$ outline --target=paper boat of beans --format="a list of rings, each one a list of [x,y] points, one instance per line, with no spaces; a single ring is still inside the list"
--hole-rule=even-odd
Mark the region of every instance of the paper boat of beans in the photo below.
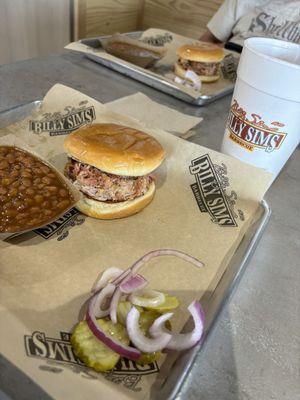
[[[8,140],[5,144],[0,144],[0,239],[4,239],[8,237],[42,227],[56,220],[74,206],[79,199],[80,194],[56,168],[29,150],[13,141],[7,145]]]

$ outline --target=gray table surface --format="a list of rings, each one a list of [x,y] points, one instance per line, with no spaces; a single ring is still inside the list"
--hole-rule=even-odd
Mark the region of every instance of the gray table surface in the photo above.
[[[299,226],[300,214],[300,154],[298,148],[266,195],[266,199],[273,211],[271,220],[259,245],[231,301],[223,310],[221,315],[179,397],[180,399],[203,400],[300,400],[299,351],[300,315],[299,310],[300,276],[300,230]],[[140,91],[156,101],[188,114],[203,117],[204,121],[200,124],[196,135],[189,140],[219,151],[224,130],[225,121],[229,108],[231,95],[205,107],[192,106],[157,91],[90,61],[79,54],[65,53],[46,57],[0,66],[0,111],[10,108],[19,104],[42,98],[50,87],[56,83],[66,84],[102,102],[107,102]],[[35,392],[29,379],[24,378],[20,372],[11,373],[12,368],[7,361],[0,359],[1,376],[0,381],[0,398],[23,399],[39,399],[49,398],[46,394]]]

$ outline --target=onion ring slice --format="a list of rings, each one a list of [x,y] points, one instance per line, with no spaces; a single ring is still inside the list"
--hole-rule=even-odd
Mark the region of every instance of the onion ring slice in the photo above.
[[[150,252],[146,254],[139,259],[132,265],[131,270],[132,275],[135,275],[143,265],[149,261],[153,258],[163,256],[175,256],[184,260],[198,267],[203,267],[204,265],[203,263],[194,257],[187,254],[181,251],[176,250],[172,249],[159,249]]]
[[[133,276],[132,276],[127,279],[124,279],[120,284],[120,288],[123,293],[128,294],[129,294],[145,287],[148,285],[148,281],[142,276],[138,274]]]
[[[110,348],[121,356],[133,360],[137,360],[141,355],[140,351],[133,347],[124,345],[118,340],[107,335],[99,326],[95,317],[93,313],[95,297],[90,300],[86,316],[86,320],[89,327],[97,339],[98,339]]]
[[[173,333],[171,339],[167,345],[165,349],[181,351],[182,350],[186,350],[196,345],[200,340],[203,334],[205,321],[204,312],[199,302],[195,300],[189,305],[188,309],[192,316],[194,320],[195,327],[192,332],[188,333],[179,334]],[[159,337],[163,332],[167,332],[171,334],[164,326],[162,322],[157,318],[149,329],[149,333],[154,337]]]
[[[163,293],[153,290],[143,290],[131,294],[129,298],[132,304],[143,307],[155,307],[160,305],[164,303],[165,301],[165,296]]]
[[[162,332],[154,338],[149,338],[144,335],[140,329],[139,324],[139,320],[140,314],[136,307],[132,307],[127,316],[126,322],[127,332],[131,341],[135,346],[139,350],[146,353],[150,353],[164,349],[171,339],[172,335],[166,332]]]
[[[200,78],[193,70],[189,69],[188,69],[185,74],[185,78],[193,83],[192,84],[192,85],[194,89],[199,91],[201,88],[202,83],[201,82]]]
[[[115,267],[111,267],[105,270],[104,270],[99,279],[97,279],[91,290],[91,293],[94,293],[105,287],[109,282],[110,280],[115,279],[123,273],[123,270]]]
[[[105,309],[102,308],[103,303],[106,298],[110,296],[110,298],[113,294],[115,290],[115,285],[108,283],[105,287],[96,294],[95,295],[94,306],[93,313],[96,319],[97,318],[102,318],[110,314],[110,305]]]
[[[125,279],[129,274],[132,276],[136,275],[139,270],[142,266],[153,258],[161,256],[175,256],[198,267],[202,267],[205,265],[196,258],[185,253],[181,251],[172,249],[158,249],[147,253],[136,261],[133,265],[123,272],[123,273],[111,282],[116,285],[117,285]]]
[[[119,301],[122,295],[122,292],[119,286],[115,290],[111,300],[110,306],[110,310],[109,312],[111,321],[115,324],[117,323],[117,309]]]

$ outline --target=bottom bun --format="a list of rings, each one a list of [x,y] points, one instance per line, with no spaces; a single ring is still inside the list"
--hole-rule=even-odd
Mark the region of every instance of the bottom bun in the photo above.
[[[211,83],[217,81],[220,77],[220,75],[214,75],[210,76],[200,75],[197,74],[202,82],[207,83]],[[175,74],[179,76],[180,77],[185,79],[185,76],[186,70],[181,66],[177,63],[175,63],[175,66],[174,70]]]
[[[200,79],[203,83],[211,83],[216,81],[219,80],[220,76],[221,75],[215,75],[209,76],[199,75]]]
[[[90,198],[83,195],[81,199],[76,204],[76,208],[82,213],[94,218],[101,219],[115,219],[127,217],[137,213],[147,206],[152,200],[154,196],[155,192],[155,184],[156,183],[152,182],[148,190],[144,195],[131,200],[115,203],[109,203],[96,200]]]

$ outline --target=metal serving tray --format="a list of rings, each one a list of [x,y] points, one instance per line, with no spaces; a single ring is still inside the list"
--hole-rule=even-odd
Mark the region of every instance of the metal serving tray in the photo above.
[[[188,352],[179,357],[173,366],[171,373],[165,381],[160,390],[155,397],[155,400],[173,400],[178,399],[184,383],[189,373],[192,373],[193,366],[196,360],[203,350],[208,336],[212,331],[215,324],[223,308],[229,301],[242,277],[245,270],[261,238],[271,216],[271,209],[265,200],[262,200],[257,210],[255,217],[230,261],[226,270],[209,300],[209,309],[208,314],[213,316],[206,324],[205,331],[205,335],[200,346],[196,346]],[[198,394],[201,398],[201,393]]]
[[[174,400],[178,398],[188,374],[192,371],[196,358],[202,351],[205,345],[206,340],[219,316],[222,309],[231,297],[245,270],[257,246],[270,218],[271,210],[264,199],[259,206],[255,216],[250,226],[230,261],[226,270],[213,293],[204,305],[206,307],[208,320],[206,325],[204,338],[202,342],[201,346],[197,346],[179,357],[176,361],[167,377],[157,391],[154,392],[151,398],[158,400]],[[35,109],[40,106],[41,101],[36,101],[31,103],[25,104],[0,112],[0,129],[12,123],[24,118]],[[41,390],[32,380],[31,393],[33,389],[37,391]],[[10,365],[11,373],[14,373],[14,366]],[[31,378],[26,377],[27,383]],[[41,393],[36,393],[37,397]]]
[[[231,75],[231,80],[226,79],[226,85],[220,89],[215,83],[205,84],[202,87],[204,92],[195,98],[183,91],[169,80],[168,80],[162,75],[158,75],[157,71],[151,71],[156,73],[156,75],[150,74],[151,69],[146,69],[138,67],[131,63],[125,62],[120,59],[116,59],[116,61],[104,59],[92,54],[85,54],[87,58],[92,60],[111,69],[134,79],[165,93],[184,101],[195,105],[202,106],[212,102],[224,96],[233,92],[235,82],[234,80],[235,72],[231,62],[226,68],[227,75]],[[102,47],[100,40],[104,39],[108,39],[112,36],[102,36],[100,37],[80,40],[80,43],[98,50]],[[135,32],[126,33],[126,36],[137,39],[141,36],[143,32],[139,31]]]

